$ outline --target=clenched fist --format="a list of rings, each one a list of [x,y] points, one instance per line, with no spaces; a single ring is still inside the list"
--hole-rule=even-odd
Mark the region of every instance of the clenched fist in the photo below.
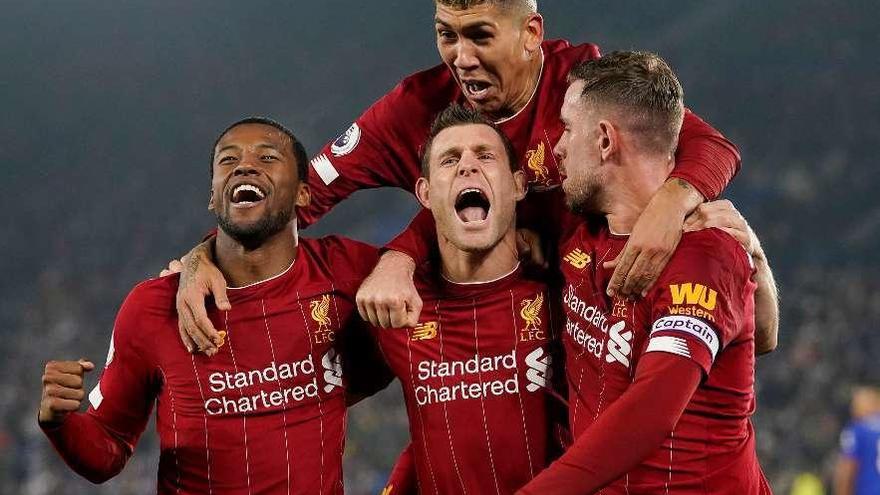
[[[49,361],[46,365],[44,374],[42,378],[43,385],[42,396],[39,413],[39,422],[45,424],[60,424],[68,414],[78,411],[85,395],[83,378],[85,373],[93,370],[96,366],[91,362],[83,358],[78,361]]]

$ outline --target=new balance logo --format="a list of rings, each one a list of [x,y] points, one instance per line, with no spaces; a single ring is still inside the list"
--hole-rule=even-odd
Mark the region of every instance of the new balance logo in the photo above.
[[[330,349],[322,358],[322,365],[324,369],[323,377],[326,383],[324,387],[325,392],[328,393],[332,391],[335,387],[342,387],[343,383],[342,376],[342,361],[341,356],[337,353],[335,349]]]
[[[434,321],[423,323],[413,328],[411,335],[411,340],[413,341],[428,340],[433,339],[437,336],[438,330],[438,323]]]
[[[605,357],[607,363],[612,363],[616,361],[628,368],[630,365],[629,356],[632,350],[631,343],[633,336],[633,331],[628,331],[621,333],[625,328],[625,321],[619,321],[610,327],[609,332],[609,339],[607,347],[608,351]]]
[[[563,259],[570,264],[575,268],[580,270],[584,268],[590,263],[591,259],[590,254],[583,252],[581,249],[577,248],[567,254]]]
[[[525,362],[529,369],[526,372],[526,377],[529,382],[526,387],[527,391],[534,392],[542,388],[547,388],[552,375],[552,357],[548,354],[546,354],[543,348],[539,347],[526,356]]]
[[[685,283],[681,284],[669,285],[670,288],[673,304],[679,305],[683,304],[694,305],[698,305],[709,311],[713,311],[716,305],[717,295],[716,291],[700,284]]]

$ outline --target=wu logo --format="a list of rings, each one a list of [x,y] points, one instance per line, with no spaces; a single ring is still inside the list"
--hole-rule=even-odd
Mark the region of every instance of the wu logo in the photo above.
[[[716,291],[700,284],[685,283],[683,284],[670,285],[670,289],[673,303],[677,305],[684,304],[693,305],[697,304],[708,311],[712,311],[716,307],[717,295]]]
[[[438,323],[434,321],[423,323],[413,328],[411,336],[411,341],[428,340],[433,339],[437,336],[438,330]]]
[[[574,267],[579,270],[584,268],[590,263],[591,259],[590,254],[583,252],[581,249],[577,248],[567,254],[563,259]]]
[[[310,302],[311,313],[311,317],[318,325],[317,332],[324,332],[329,331],[329,327],[331,320],[329,317],[330,297],[328,294],[324,294],[320,301],[314,301]]]

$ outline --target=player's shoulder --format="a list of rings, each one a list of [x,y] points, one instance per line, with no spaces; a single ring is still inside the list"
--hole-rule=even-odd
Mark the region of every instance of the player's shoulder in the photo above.
[[[446,106],[458,96],[458,86],[446,65],[440,64],[430,68],[414,73],[401,80],[384,98],[386,104],[406,105],[408,112],[422,108],[434,114],[440,108]]]
[[[173,307],[179,285],[180,277],[179,273],[169,275],[145,280],[135,285],[129,293],[126,299],[126,304],[132,304],[140,308],[149,309],[156,307],[167,308],[169,304]]]
[[[329,235],[316,238],[300,238],[300,247],[312,254],[324,259],[329,259],[341,256],[347,258],[355,257],[361,255],[378,253],[378,248],[367,243],[343,236],[339,235]]]
[[[116,338],[123,338],[127,335],[131,336],[142,335],[150,332],[142,332],[146,329],[154,330],[165,324],[176,327],[177,312],[176,307],[176,295],[179,284],[179,273],[143,281],[134,286],[123,302],[117,315],[116,328],[115,332]]]
[[[672,275],[684,273],[713,277],[728,276],[743,280],[750,276],[752,269],[752,262],[742,245],[731,235],[717,228],[708,228],[702,230],[684,233],[678,246],[670,260],[664,275]]]
[[[545,56],[545,69],[554,72],[563,74],[567,77],[568,73],[573,66],[583,61],[596,59],[600,57],[600,51],[598,46],[592,43],[573,44],[566,40],[559,39],[557,40],[547,40],[542,45]]]
[[[378,248],[367,243],[339,235],[331,235],[318,238],[300,238],[300,245],[305,255],[310,257],[313,265],[322,277],[332,279],[339,283],[360,283],[372,269],[378,260],[379,252]]]

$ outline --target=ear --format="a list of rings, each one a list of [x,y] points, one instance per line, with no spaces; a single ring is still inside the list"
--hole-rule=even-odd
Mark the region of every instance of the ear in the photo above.
[[[513,175],[515,186],[515,197],[517,202],[524,199],[527,193],[527,189],[525,173],[521,170],[516,170]]]
[[[310,189],[307,183],[300,183],[298,187],[295,203],[297,207],[303,208],[308,206],[310,202]]]
[[[610,121],[604,120],[600,120],[598,124],[599,128],[598,139],[598,144],[602,160],[606,161],[616,154],[617,154],[620,148],[620,135],[617,129]]]
[[[524,45],[525,49],[528,53],[532,54],[540,50],[541,45],[544,40],[544,28],[543,17],[537,13],[532,13],[525,20],[524,33],[525,37],[525,41]]]
[[[209,194],[208,209],[210,211],[214,211],[215,207],[214,200],[214,195],[213,188],[212,188]]]
[[[430,210],[429,189],[429,183],[427,179],[421,176],[417,181],[415,187],[415,194],[418,200],[423,207]]]

